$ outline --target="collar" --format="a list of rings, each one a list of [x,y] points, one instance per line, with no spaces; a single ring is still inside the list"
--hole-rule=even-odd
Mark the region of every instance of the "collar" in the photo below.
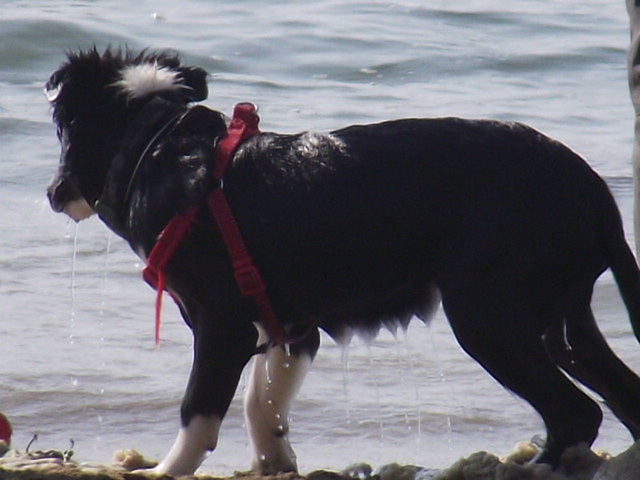
[[[114,158],[107,174],[102,193],[92,206],[93,210],[119,235],[124,235],[126,231],[126,213],[131,196],[132,190],[143,162],[149,152],[166,133],[189,111],[182,106],[168,105],[166,101],[159,99],[154,99],[136,115],[131,127],[129,136],[125,137],[123,152]],[[142,146],[136,138],[141,134],[151,139]],[[123,177],[129,179],[124,189]],[[164,103],[158,106],[158,102]]]

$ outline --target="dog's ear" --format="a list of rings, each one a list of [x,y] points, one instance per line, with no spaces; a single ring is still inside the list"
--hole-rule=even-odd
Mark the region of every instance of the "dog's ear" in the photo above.
[[[207,98],[208,94],[207,78],[208,76],[207,72],[201,68],[197,67],[181,67],[178,69],[180,78],[183,84],[189,88],[181,93],[185,94],[188,97],[190,101],[201,101]]]
[[[178,76],[182,84],[187,88],[180,92],[191,102],[198,102],[207,98],[209,94],[209,90],[207,86],[207,73],[202,68],[196,67],[178,67]]]

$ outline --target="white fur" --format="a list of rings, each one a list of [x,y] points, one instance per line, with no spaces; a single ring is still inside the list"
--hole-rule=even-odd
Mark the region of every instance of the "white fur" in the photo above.
[[[269,347],[266,353],[254,356],[251,375],[244,402],[246,424],[253,453],[252,469],[261,474],[273,474],[284,471],[297,471],[296,458],[288,439],[288,417],[290,405],[311,365],[311,359],[308,355],[296,356],[291,355],[282,347]]]
[[[75,221],[78,222],[85,219],[89,217],[95,213],[94,211],[86,201],[85,199],[78,199],[69,202],[65,205],[64,209],[64,213],[66,214]]]
[[[178,72],[167,67],[159,66],[156,62],[126,66],[120,73],[121,79],[113,84],[118,87],[130,98],[135,98],[162,91],[184,88],[190,88],[180,82],[180,76]]]
[[[167,455],[161,463],[153,469],[153,473],[164,474],[173,476],[186,475],[192,475],[205,458],[207,454],[216,448],[221,419],[216,416],[204,416],[198,415],[192,419],[187,427],[182,427],[179,431],[178,435],[172,447]]]

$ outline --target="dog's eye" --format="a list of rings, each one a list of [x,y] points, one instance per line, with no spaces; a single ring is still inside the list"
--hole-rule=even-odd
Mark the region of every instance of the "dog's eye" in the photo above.
[[[59,84],[51,85],[47,84],[44,91],[48,101],[51,103],[55,102],[58,98],[61,92],[62,88],[62,83],[57,83]]]

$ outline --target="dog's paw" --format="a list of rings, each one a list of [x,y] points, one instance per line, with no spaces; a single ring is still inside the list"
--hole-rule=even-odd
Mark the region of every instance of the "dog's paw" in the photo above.
[[[297,464],[295,456],[291,451],[291,455],[281,455],[279,456],[275,455],[268,457],[266,455],[262,455],[257,459],[252,462],[252,473],[264,476],[281,474],[282,473],[297,473]]]

